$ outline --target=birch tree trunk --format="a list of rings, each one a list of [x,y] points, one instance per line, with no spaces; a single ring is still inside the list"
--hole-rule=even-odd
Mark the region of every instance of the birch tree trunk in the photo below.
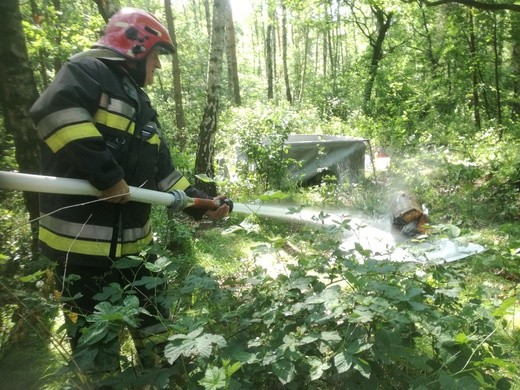
[[[195,167],[196,174],[205,174],[210,177],[214,177],[214,158],[215,136],[217,129],[217,124],[221,85],[223,55],[225,39],[225,7],[224,0],[214,0],[213,9],[213,17],[211,41],[210,54],[208,63],[207,86],[207,99],[199,131],[199,135]],[[197,183],[197,187],[203,190],[210,195],[216,196],[216,185],[212,182],[210,183],[199,181]]]
[[[302,65],[300,79],[300,87],[298,100],[301,104],[303,101],[305,89],[307,66],[308,57],[310,41],[309,40],[309,27],[304,25],[303,30],[303,38],[304,52],[302,58]]]
[[[274,99],[274,69],[273,65],[274,53],[274,22],[273,18],[274,16],[269,5],[268,16],[268,23],[266,31],[266,38],[265,42],[266,46],[266,67],[267,89],[267,99]]]
[[[203,2],[205,11],[206,23],[207,30],[208,34],[208,38],[211,39],[212,32],[211,21],[211,11],[210,4],[209,0],[204,0]]]
[[[0,42],[0,103],[4,118],[4,124],[8,133],[13,137],[16,151],[15,155],[20,171],[28,173],[39,173],[39,159],[37,147],[38,141],[33,123],[29,116],[29,109],[38,97],[34,76],[30,67],[22,25],[22,20],[18,0],[1,0],[0,5],[0,13],[5,20],[0,24],[0,34],[3,38]],[[36,219],[39,215],[39,202],[37,193],[24,193],[25,205],[29,213],[30,220]],[[35,245],[37,232],[33,229],[33,244]],[[37,249],[33,245],[33,250]]]
[[[185,123],[182,96],[182,90],[178,50],[172,55],[172,67],[173,87],[173,91],[175,106],[175,112],[176,124],[178,131],[176,138],[178,145],[182,150],[186,147]],[[175,28],[171,4],[171,0],[164,0],[165,12],[168,30],[174,46],[177,48]]]
[[[241,106],[241,98],[239,81],[237,57],[236,52],[236,37],[232,9],[229,0],[224,0],[226,10],[225,14],[226,25],[225,23],[226,37],[226,41],[228,73],[229,77],[228,78],[230,90],[230,94],[233,98],[234,104],[237,106]]]
[[[292,95],[289,76],[287,56],[287,25],[286,8],[284,4],[282,4],[282,63],[284,75],[285,89],[286,98],[288,102],[292,104],[293,100]]]

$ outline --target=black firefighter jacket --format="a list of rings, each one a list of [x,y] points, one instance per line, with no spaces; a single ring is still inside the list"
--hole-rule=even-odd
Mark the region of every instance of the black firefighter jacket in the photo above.
[[[124,178],[129,185],[155,190],[166,191],[173,189],[185,190],[188,196],[207,197],[202,192],[194,189],[172,163],[170,154],[157,121],[157,114],[151,106],[148,96],[132,80],[116,61],[108,61],[95,58],[82,58],[66,63],[51,84],[32,107],[30,114],[35,123],[41,143],[41,164],[42,174],[60,177],[86,179],[100,191],[109,188]],[[151,205],[131,202],[122,205],[103,202],[89,196],[42,194],[40,198],[40,213],[39,240],[43,254],[55,261],[94,266],[109,266],[115,258],[138,253],[153,241],[150,220]],[[199,211],[192,211],[193,217],[201,217]]]

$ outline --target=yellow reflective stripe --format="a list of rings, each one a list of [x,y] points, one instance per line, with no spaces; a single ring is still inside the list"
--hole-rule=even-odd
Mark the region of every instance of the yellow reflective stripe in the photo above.
[[[107,111],[100,108],[96,113],[94,117],[96,123],[110,127],[119,130],[123,131],[127,131],[131,134],[134,134],[135,124],[129,118],[116,114]]]
[[[125,243],[121,245],[118,245],[118,251],[120,251],[120,256],[135,254],[141,252],[145,248],[152,242],[153,238],[151,230],[148,235],[141,239],[134,242]]]
[[[190,186],[190,184],[188,180],[184,177],[183,177],[173,185],[170,189],[171,190],[184,190]]]
[[[67,126],[59,130],[45,140],[46,143],[53,152],[55,153],[71,142],[87,138],[92,138],[101,137],[100,133],[95,126],[91,123],[81,123],[73,125]]]
[[[86,255],[93,255],[108,256],[110,249],[110,242],[86,241],[79,239],[60,236],[40,226],[39,231],[39,240],[52,248],[64,252],[69,252]]]
[[[106,238],[112,236],[112,227],[95,225],[67,221],[56,217],[40,213],[40,225],[60,236],[79,237],[84,240],[99,241],[106,241]],[[150,231],[150,220],[149,218],[143,227],[124,229],[122,235],[123,242],[132,242],[147,236]]]
[[[81,236],[82,239],[87,240],[106,240],[106,237],[112,237],[112,228],[107,226],[102,226],[68,221],[52,216],[41,213],[39,222],[41,226],[61,236],[76,237]]]
[[[176,169],[164,178],[158,182],[158,186],[159,190],[163,191],[178,190],[184,190],[191,185],[188,181],[179,170]]]
[[[61,110],[51,113],[41,120],[37,125],[37,132],[41,139],[45,139],[57,129],[73,124],[88,122],[92,122],[92,118],[86,109],[77,107],[72,107],[70,108]]]
[[[161,142],[161,140],[158,134],[154,134],[151,138],[146,141],[147,142],[150,144],[152,144],[159,145]]]
[[[84,255],[101,256],[108,256],[110,251],[111,242],[90,241],[86,241],[79,238],[71,238],[58,235],[40,226],[39,231],[39,239],[48,246],[56,250]],[[153,238],[151,230],[146,236],[133,242],[118,244],[116,250],[116,257],[138,253],[151,243]]]

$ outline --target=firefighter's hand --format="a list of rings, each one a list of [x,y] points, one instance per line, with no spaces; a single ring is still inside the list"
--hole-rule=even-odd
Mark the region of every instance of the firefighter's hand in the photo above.
[[[217,209],[215,210],[207,210],[204,215],[210,219],[215,220],[219,220],[224,218],[231,212],[232,208],[232,202],[225,196],[224,195],[214,198],[214,199],[217,203],[222,205]]]
[[[107,202],[114,203],[119,203],[123,204],[128,202],[130,199],[130,192],[129,187],[124,179],[122,179],[113,186],[105,190],[101,191],[99,198]]]

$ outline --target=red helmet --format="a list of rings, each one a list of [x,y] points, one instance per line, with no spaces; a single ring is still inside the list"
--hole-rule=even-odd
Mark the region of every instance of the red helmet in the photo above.
[[[116,52],[130,59],[141,60],[147,57],[154,48],[158,47],[170,53],[175,52],[175,48],[167,30],[159,21],[155,16],[143,10],[135,8],[125,7],[114,14],[110,19],[106,27],[104,34],[94,46],[106,48]]]

